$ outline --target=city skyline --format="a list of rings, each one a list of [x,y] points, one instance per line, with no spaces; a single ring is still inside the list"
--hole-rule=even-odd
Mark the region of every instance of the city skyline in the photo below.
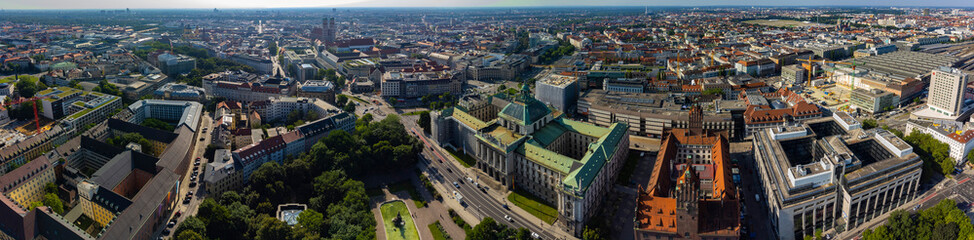
[[[594,1],[570,0],[563,1],[545,0],[530,0],[526,1],[508,0],[465,0],[457,1],[423,0],[405,2],[390,0],[338,0],[326,1],[304,0],[283,0],[279,1],[259,0],[244,0],[240,1],[222,0],[195,1],[191,0],[177,0],[166,2],[131,2],[122,0],[77,1],[55,0],[38,0],[34,1],[0,0],[0,8],[7,9],[110,9],[124,8],[137,9],[185,9],[226,8],[230,9],[267,8],[363,7],[371,8],[394,7],[468,8],[491,7],[549,7],[572,6],[634,6],[665,7],[707,7],[711,6],[766,7],[836,6],[902,7],[974,7],[974,2],[958,0],[941,1],[934,3],[918,0],[895,0],[891,1],[873,0],[851,2],[847,1],[829,0],[821,1],[810,4],[804,1],[788,0],[783,1],[765,0],[746,1],[740,0],[719,1],[697,0],[691,0],[675,2],[654,0],[650,1],[624,0]]]

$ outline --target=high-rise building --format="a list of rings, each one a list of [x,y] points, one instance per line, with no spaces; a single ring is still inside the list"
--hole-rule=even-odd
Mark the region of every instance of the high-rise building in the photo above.
[[[947,116],[956,116],[960,114],[963,107],[963,101],[964,91],[968,82],[969,78],[968,74],[962,72],[957,68],[941,67],[932,71],[931,76],[931,81],[929,89],[929,95],[927,104],[929,108]]]

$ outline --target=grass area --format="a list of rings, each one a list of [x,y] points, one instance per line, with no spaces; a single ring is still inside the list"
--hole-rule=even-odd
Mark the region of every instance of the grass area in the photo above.
[[[419,115],[425,112],[429,112],[424,110],[425,111],[415,111],[402,114],[404,116],[410,116]]]
[[[640,156],[634,152],[629,154],[629,155],[624,165],[620,171],[619,176],[616,182],[621,185],[628,185],[630,181],[632,175],[638,163]]]
[[[368,102],[356,96],[350,95],[340,94],[341,96],[345,96],[350,99],[352,99],[356,101],[358,101],[362,103],[368,103]]]
[[[407,180],[408,181],[403,181],[388,185],[388,188],[391,193],[394,193],[402,191],[407,191],[411,198],[414,202],[417,208],[425,207],[426,203],[416,188],[411,182]]]
[[[552,224],[557,218],[558,214],[556,208],[537,197],[525,192],[518,190],[516,190],[508,195],[508,200],[518,207],[537,217],[548,224]]]
[[[386,236],[388,240],[409,239],[419,239],[419,235],[406,205],[401,201],[393,201],[395,202],[384,203],[380,208],[385,229]],[[403,226],[395,226],[393,221],[398,216],[402,216]]]
[[[445,231],[442,225],[441,225],[439,221],[437,221],[432,224],[429,224],[428,227],[432,235],[434,240],[450,240],[451,238]]]
[[[445,148],[450,154],[451,155],[460,162],[463,166],[468,168],[472,166],[476,163],[476,161],[472,156],[462,153],[456,151],[450,148]]]

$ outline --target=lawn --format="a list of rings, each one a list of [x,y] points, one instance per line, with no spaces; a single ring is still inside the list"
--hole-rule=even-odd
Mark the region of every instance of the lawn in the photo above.
[[[472,166],[476,163],[476,161],[472,156],[462,153],[456,151],[450,148],[445,148],[450,154],[451,155],[460,162],[463,166],[468,168]]]
[[[368,103],[368,102],[356,96],[350,95],[339,94],[342,95],[343,95],[350,99],[352,99],[358,101],[362,103]]]
[[[530,194],[519,190],[516,190],[508,195],[508,200],[518,207],[537,217],[548,224],[552,224],[557,218],[558,214],[555,208],[541,199]]]
[[[452,238],[444,231],[444,230],[442,226],[439,221],[437,221],[432,224],[429,224],[428,227],[432,235],[434,240],[448,240]]]
[[[407,181],[403,181],[388,185],[389,192],[394,193],[402,191],[407,191],[411,198],[414,202],[417,208],[421,208],[425,206],[425,201],[419,193],[415,186],[410,181],[406,180]]]
[[[408,210],[406,205],[401,201],[395,201],[383,204],[380,208],[383,220],[383,224],[385,228],[386,238],[390,240],[407,239],[419,239],[419,235]],[[394,226],[393,221],[397,215],[402,217],[404,223],[402,227]]]
[[[429,111],[424,111],[426,110],[422,111],[415,111],[402,114],[402,115],[406,116],[419,115],[425,112],[430,112]]]

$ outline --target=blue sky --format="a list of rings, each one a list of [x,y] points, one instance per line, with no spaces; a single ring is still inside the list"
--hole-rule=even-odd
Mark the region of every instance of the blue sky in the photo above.
[[[306,7],[505,7],[528,6],[671,6],[725,6],[729,5],[740,6],[804,6],[808,5],[821,6],[879,6],[884,7],[897,6],[944,7],[974,7],[974,0],[836,0],[817,0],[813,1],[787,0],[624,0],[601,0],[597,1],[589,0],[0,0],[0,8],[9,9],[109,9],[130,8],[134,9],[147,8],[283,8]]]

